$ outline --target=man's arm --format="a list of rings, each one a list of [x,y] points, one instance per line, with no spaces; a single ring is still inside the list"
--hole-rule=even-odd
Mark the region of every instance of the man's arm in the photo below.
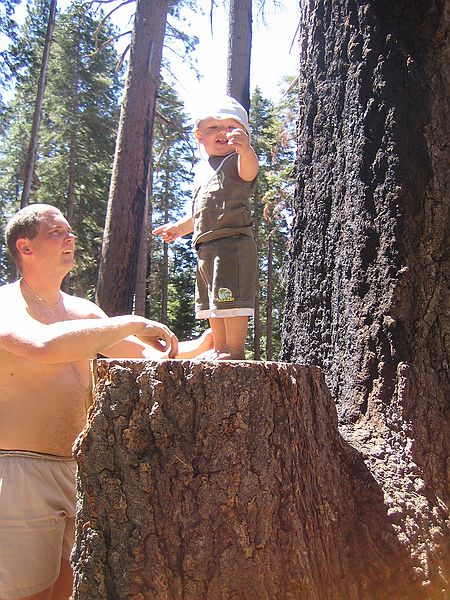
[[[112,350],[113,356],[118,356],[115,352],[118,343],[130,336],[136,335],[145,344],[139,344],[144,355],[145,347],[149,348],[160,339],[164,341],[167,351],[166,357],[174,357],[178,350],[178,342],[176,337],[165,325],[136,316],[130,316],[78,319],[59,322],[48,325],[40,323],[30,317],[22,319],[13,327],[4,320],[0,323],[0,347],[11,353],[43,363],[52,364],[70,362],[95,357],[98,352],[109,356],[108,349]],[[139,354],[136,346],[134,345],[135,352]],[[122,352],[121,356],[126,357]]]
[[[151,339],[147,338],[142,340],[135,335],[130,335],[111,346],[101,353],[110,358],[146,358],[156,360],[166,358],[175,358],[175,353],[172,349],[166,342],[161,343],[159,338],[155,338]],[[84,303],[84,307],[88,309],[87,317],[102,318],[108,318],[105,312],[97,305],[87,300],[71,297],[76,301]],[[177,344],[179,343],[176,337],[172,334]],[[166,327],[167,331],[171,330]]]

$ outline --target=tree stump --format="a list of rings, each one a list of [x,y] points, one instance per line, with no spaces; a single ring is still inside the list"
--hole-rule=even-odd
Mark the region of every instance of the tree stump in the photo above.
[[[408,554],[396,538],[384,504],[382,491],[359,455],[339,434],[335,407],[319,368],[284,363],[105,360],[95,362],[96,387],[87,425],[74,446],[78,467],[78,495],[76,543],[72,557],[75,575],[74,600],[339,600],[412,600],[426,597],[413,571]]]

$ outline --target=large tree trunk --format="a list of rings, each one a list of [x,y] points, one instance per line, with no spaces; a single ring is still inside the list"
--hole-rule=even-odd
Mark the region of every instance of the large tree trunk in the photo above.
[[[119,125],[119,129],[108,204],[97,291],[97,302],[110,316],[132,312],[135,290],[137,266],[144,212],[147,177],[151,154],[154,114],[159,81],[160,67],[168,4],[167,0],[138,0],[136,11],[128,74]]]
[[[252,0],[230,0],[229,7],[229,31],[228,46],[227,69],[227,93],[241,103],[248,113],[250,106],[250,75],[251,53],[252,29]]]
[[[413,2],[311,0],[303,5],[301,42],[299,150],[297,163],[298,183],[283,338],[283,359],[315,364],[324,368],[332,394],[337,402],[341,429],[347,440],[361,452],[372,475],[380,483],[392,531],[405,548],[429,598],[446,598],[449,593],[448,517],[450,304],[449,287],[449,151],[450,48],[449,44],[450,4],[444,0]]]
[[[76,546],[72,557],[75,573],[75,600],[231,600],[413,600],[427,597],[406,548],[398,541],[384,503],[381,485],[370,475],[360,455],[338,434],[336,410],[321,373],[316,367],[270,363],[206,363],[183,361],[99,361],[94,365],[97,382],[88,424],[76,443],[75,451],[78,464],[78,501]]]

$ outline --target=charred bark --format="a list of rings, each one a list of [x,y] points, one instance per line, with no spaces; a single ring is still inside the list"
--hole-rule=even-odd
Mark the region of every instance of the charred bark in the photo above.
[[[297,165],[296,219],[293,232],[283,338],[283,359],[322,366],[337,404],[342,433],[364,456],[367,467],[380,484],[396,536],[410,554],[411,562],[429,598],[449,597],[450,557],[448,546],[449,457],[450,257],[448,250],[450,221],[448,152],[450,102],[450,4],[442,0],[411,2],[314,0],[303,5],[301,44],[299,147]]]
[[[234,598],[241,600],[412,600],[426,597],[419,577],[414,573],[408,552],[398,540],[384,504],[382,488],[368,470],[359,454],[338,434],[336,409],[318,368],[274,363],[204,363],[184,361],[100,361],[96,365],[97,384],[87,426],[77,441],[78,483],[77,539],[72,558],[75,571],[75,600],[228,600]]]
[[[227,65],[227,93],[241,103],[244,108],[249,112],[250,106],[250,75],[251,53],[252,27],[252,0],[230,0],[229,7],[229,31]]]

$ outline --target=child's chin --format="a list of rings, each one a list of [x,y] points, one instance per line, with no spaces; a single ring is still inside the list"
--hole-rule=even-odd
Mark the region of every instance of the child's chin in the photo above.
[[[221,144],[220,143],[215,145],[215,149],[219,152],[226,154],[234,150],[233,149],[233,148],[229,143]]]

